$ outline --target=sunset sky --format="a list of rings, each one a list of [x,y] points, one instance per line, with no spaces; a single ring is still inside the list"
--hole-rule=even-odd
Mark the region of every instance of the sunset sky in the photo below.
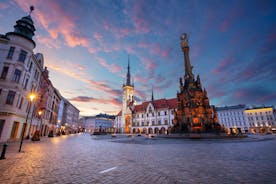
[[[194,74],[200,74],[202,84],[207,90],[211,104],[219,106],[243,104],[252,105],[276,105],[276,1],[249,1],[243,0],[231,1],[195,0],[191,1],[181,0],[79,0],[9,0],[0,0],[0,33],[4,34],[14,30],[15,21],[28,14],[30,4],[36,8],[31,15],[36,28],[34,39],[37,45],[34,51],[36,53],[40,52],[44,55],[45,63],[50,72],[50,79],[59,92],[79,109],[82,115],[94,115],[100,113],[117,114],[121,108],[122,90],[122,85],[125,81],[128,57],[130,57],[131,74],[135,84],[135,95],[138,103],[151,98],[151,90],[153,86],[155,98],[175,98],[179,87],[179,78],[184,76],[184,67],[183,54],[180,47],[180,35],[185,32],[189,34],[190,56]]]

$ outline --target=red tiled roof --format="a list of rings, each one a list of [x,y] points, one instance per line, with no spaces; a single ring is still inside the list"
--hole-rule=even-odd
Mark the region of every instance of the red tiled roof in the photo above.
[[[177,102],[178,102],[177,98],[175,98],[167,100],[168,104],[170,109],[175,108],[177,108]]]
[[[143,104],[137,105],[135,107],[135,112],[142,112],[146,111],[146,109],[149,103],[153,103],[155,109],[167,108],[171,109],[173,108],[177,108],[177,98],[172,98],[174,99],[159,99],[152,101],[154,102],[150,101],[148,101],[141,103]]]

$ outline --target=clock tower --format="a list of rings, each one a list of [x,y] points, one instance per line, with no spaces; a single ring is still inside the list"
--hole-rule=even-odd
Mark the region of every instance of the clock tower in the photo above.
[[[124,129],[125,130],[121,130],[125,133],[130,133],[131,121],[131,111],[129,107],[130,103],[133,102],[134,94],[134,86],[133,82],[131,85],[131,79],[129,61],[129,57],[128,59],[128,63],[126,79],[126,83],[122,85],[123,90],[122,107],[122,126]]]

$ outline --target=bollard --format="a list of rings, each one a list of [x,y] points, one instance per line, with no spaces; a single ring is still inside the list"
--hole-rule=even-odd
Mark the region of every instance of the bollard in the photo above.
[[[7,149],[8,144],[6,143],[3,144],[3,149],[1,155],[0,160],[5,159],[6,147]]]

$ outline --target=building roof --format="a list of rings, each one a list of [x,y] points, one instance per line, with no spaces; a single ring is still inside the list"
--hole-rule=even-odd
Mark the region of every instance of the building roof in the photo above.
[[[173,98],[171,99],[159,99],[152,101],[148,101],[141,103],[143,104],[137,105],[135,107],[135,112],[145,112],[147,107],[149,103],[152,103],[155,109],[159,109],[166,108],[170,109],[177,108],[177,98]]]
[[[245,109],[246,107],[246,105],[242,104],[238,104],[240,105],[230,106],[220,107],[216,107],[217,112],[218,111],[229,110],[241,109]]]

